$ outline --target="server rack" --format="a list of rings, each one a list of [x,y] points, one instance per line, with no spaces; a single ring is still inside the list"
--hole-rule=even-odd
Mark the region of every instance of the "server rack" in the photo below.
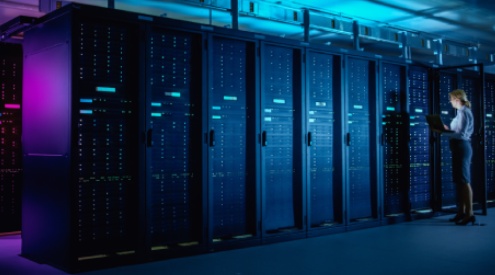
[[[471,166],[473,197],[473,202],[477,208],[481,208],[483,213],[486,214],[486,197],[485,166],[478,161],[484,160],[484,149],[482,144],[484,143],[483,124],[483,111],[481,107],[484,98],[482,79],[483,74],[482,65],[468,65],[454,68],[446,68],[437,70],[438,92],[436,99],[440,108],[439,111],[445,123],[449,123],[455,115],[455,111],[450,105],[448,101],[448,93],[457,88],[464,89],[468,97],[472,104],[475,123],[475,129],[473,134],[471,143],[473,147],[473,162]],[[439,137],[440,156],[438,158],[440,170],[440,175],[436,178],[439,180],[438,187],[438,209],[447,210],[456,207],[457,197],[456,186],[452,179],[451,153],[449,147],[448,138],[444,137]],[[463,67],[472,67],[480,70],[476,71],[463,69]]]
[[[43,18],[43,23],[25,33],[24,47],[23,138],[24,169],[29,172],[24,177],[22,231],[22,255],[34,260],[51,264],[62,269],[75,271],[96,266],[104,262],[131,262],[136,259],[140,249],[138,213],[139,184],[139,167],[136,163],[139,153],[138,113],[139,87],[138,53],[139,25],[121,13],[82,8],[74,6],[51,14]]]
[[[302,165],[303,136],[301,116],[301,110],[304,102],[301,93],[302,88],[301,55],[301,50],[293,47],[265,42],[261,44],[260,70],[261,78],[261,102],[260,106],[261,118],[261,161],[262,233],[266,241],[270,241],[270,237],[285,237],[289,238],[298,235],[305,235],[303,217],[303,199],[305,195],[302,174]]]
[[[487,75],[485,85],[485,96],[483,102],[483,110],[485,110],[484,117],[484,136],[485,142],[484,146],[485,154],[485,161],[486,185],[487,183],[486,191],[486,195],[488,203],[492,206],[495,199],[495,75]]]
[[[22,96],[22,46],[19,44],[14,44],[0,43],[0,222],[0,232],[9,232],[21,230],[21,201],[22,179],[22,155],[21,140],[22,120],[21,116]]]
[[[408,69],[408,105],[410,141],[409,142],[409,166],[410,168],[409,177],[410,186],[409,193],[411,213],[431,212],[433,208],[433,172],[431,164],[432,157],[430,147],[433,144],[431,140],[433,138],[425,119],[425,115],[431,111],[429,70],[424,67],[411,65]]]
[[[476,65],[469,69],[458,69],[459,88],[464,89],[468,97],[471,102],[474,119],[474,131],[471,139],[471,143],[473,150],[473,155],[471,169],[471,174],[473,194],[473,203],[475,208],[480,209],[483,215],[487,214],[486,180],[485,163],[485,157],[484,142],[485,144],[483,121],[485,111],[483,108],[483,101],[485,96],[484,87],[484,71],[482,65]]]
[[[306,138],[307,154],[307,175],[308,219],[309,235],[323,234],[329,230],[337,231],[341,229],[343,224],[342,177],[341,147],[342,141],[338,134],[341,127],[340,105],[341,99],[341,56],[309,49],[306,53],[306,120],[307,134]]]
[[[408,216],[409,212],[409,162],[409,117],[406,111],[406,68],[402,65],[387,62],[383,62],[380,67],[381,107],[381,142],[382,150],[381,157],[383,165],[383,205],[385,217],[392,218],[399,216]]]
[[[146,131],[147,135],[146,164],[146,222],[147,252],[157,254],[152,257],[166,257],[204,251],[205,247],[205,197],[203,169],[203,138],[202,134],[203,90],[204,81],[203,76],[204,66],[203,55],[203,34],[167,28],[159,22],[148,27],[146,50]]]
[[[374,61],[355,57],[347,57],[345,62],[346,82],[346,111],[345,120],[347,168],[347,174],[346,191],[347,201],[346,206],[348,222],[356,226],[360,223],[377,221],[378,217],[377,170],[377,163],[376,112],[376,65]]]
[[[456,202],[457,202],[455,185],[452,179],[452,158],[449,146],[449,139],[438,135],[438,141],[439,143],[436,162],[440,170],[436,179],[438,184],[437,188],[436,199],[437,204],[436,208],[437,210],[453,208],[456,207]],[[443,72],[438,73],[438,84],[435,102],[439,102],[436,105],[440,107],[438,112],[445,123],[449,123],[455,116],[455,110],[450,105],[448,98],[448,93],[455,89],[458,85],[456,75],[451,73]]]
[[[256,53],[259,45],[254,41],[235,39],[227,36],[211,35],[208,41],[209,48],[208,59],[208,106],[207,110],[208,126],[207,138],[208,142],[208,154],[209,238],[212,247],[218,248],[245,245],[249,243],[258,243],[261,237],[258,230],[259,212],[259,188],[258,184],[259,180],[257,162],[259,158],[259,144],[257,140],[257,124],[256,104],[259,100],[258,95],[256,68],[257,64]]]

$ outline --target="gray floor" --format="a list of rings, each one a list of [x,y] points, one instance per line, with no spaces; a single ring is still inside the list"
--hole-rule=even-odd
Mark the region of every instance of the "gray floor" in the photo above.
[[[104,274],[222,274],[236,275],[241,274],[306,274],[397,274],[401,275],[412,274],[495,274],[495,216],[490,214],[494,209],[488,209],[488,216],[477,216],[477,226],[456,226],[449,222],[450,215],[421,220],[318,237],[202,255],[168,260],[139,265],[126,266],[83,273],[91,275]],[[20,250],[20,235],[12,235],[0,237],[0,274],[66,274],[49,266],[36,264],[19,256]]]

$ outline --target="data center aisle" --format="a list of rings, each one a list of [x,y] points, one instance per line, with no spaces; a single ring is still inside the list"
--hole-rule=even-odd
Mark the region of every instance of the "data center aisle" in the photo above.
[[[88,275],[113,274],[213,274],[217,275],[238,274],[399,274],[472,274],[493,273],[495,269],[495,236],[493,228],[495,224],[495,215],[478,216],[479,225],[473,226],[455,226],[448,222],[449,215],[386,226],[306,239],[188,257],[149,263],[81,273]],[[18,256],[21,244],[20,235],[0,236],[0,274],[67,274],[52,267],[35,263]]]

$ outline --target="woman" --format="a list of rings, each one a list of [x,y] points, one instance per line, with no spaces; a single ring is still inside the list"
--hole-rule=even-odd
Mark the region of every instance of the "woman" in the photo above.
[[[470,167],[472,156],[472,149],[470,141],[474,128],[474,122],[473,115],[471,111],[471,105],[464,90],[458,89],[449,93],[449,100],[453,108],[457,109],[457,114],[450,124],[450,128],[454,132],[447,134],[450,137],[449,144],[452,154],[452,162],[453,180],[457,188],[458,205],[455,217],[449,220],[456,222],[457,225],[466,225],[470,223],[474,224],[475,218],[473,211],[473,194],[470,182]],[[446,125],[443,126],[447,129],[450,129]]]

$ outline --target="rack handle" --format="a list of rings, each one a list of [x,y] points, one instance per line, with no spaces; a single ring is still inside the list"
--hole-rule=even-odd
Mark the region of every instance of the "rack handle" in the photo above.
[[[214,147],[215,145],[215,134],[214,130],[210,130],[209,135],[209,145],[210,147]]]
[[[148,129],[146,135],[146,141],[147,147],[152,147],[153,144],[152,139],[152,135],[153,131],[152,129]]]
[[[265,131],[263,131],[261,136],[261,140],[262,146],[267,146],[267,132]]]

